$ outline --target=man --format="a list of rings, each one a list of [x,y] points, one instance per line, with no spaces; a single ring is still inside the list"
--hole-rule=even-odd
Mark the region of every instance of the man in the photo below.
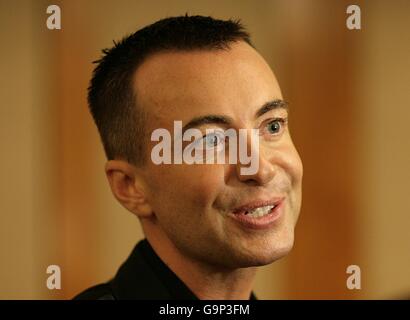
[[[107,283],[91,288],[79,295],[79,299],[253,299],[252,286],[257,267],[269,264],[286,255],[293,247],[294,231],[301,205],[302,163],[292,142],[288,127],[288,111],[275,76],[265,61],[252,46],[248,34],[239,22],[217,20],[210,17],[194,16],[181,16],[161,20],[136,32],[107,50],[95,69],[89,90],[90,109],[100,133],[108,160],[105,169],[113,194],[122,205],[139,218],[146,238],[139,243],[113,279]],[[158,127],[169,131],[173,137],[172,145],[177,143],[178,135],[173,135],[176,121],[182,122],[183,130],[195,128],[204,136],[194,141],[205,149],[220,152],[219,146],[226,141],[214,132],[258,130],[257,171],[244,174],[244,162],[206,163],[202,164],[177,161],[167,164],[156,164],[152,159],[153,150],[159,142],[151,135]],[[253,138],[244,140],[252,151]],[[234,147],[226,145],[224,151]],[[184,140],[184,148],[190,143]]]

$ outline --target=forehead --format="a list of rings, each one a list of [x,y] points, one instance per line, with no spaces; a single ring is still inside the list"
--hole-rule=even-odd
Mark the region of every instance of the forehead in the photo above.
[[[134,89],[137,93],[138,105],[144,108],[148,115],[148,121],[157,126],[167,127],[171,126],[174,120],[188,121],[193,117],[210,114],[219,114],[234,117],[251,117],[257,108],[267,101],[277,98],[281,98],[280,88],[272,71],[262,57],[250,46],[243,42],[231,44],[230,49],[224,50],[177,52],[160,53],[148,58],[136,71],[134,79]]]

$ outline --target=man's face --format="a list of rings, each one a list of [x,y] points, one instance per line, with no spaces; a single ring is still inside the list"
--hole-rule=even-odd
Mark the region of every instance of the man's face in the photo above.
[[[240,42],[231,45],[229,50],[162,53],[150,57],[137,69],[134,88],[138,94],[138,104],[148,112],[147,128],[148,136],[157,128],[165,128],[173,135],[174,121],[182,121],[182,127],[194,118],[211,115],[222,116],[230,120],[228,124],[209,123],[195,127],[205,133],[206,129],[259,129],[259,170],[253,175],[242,175],[240,171],[241,164],[186,164],[154,164],[149,155],[144,170],[145,179],[148,187],[148,200],[155,216],[149,222],[162,233],[186,256],[213,265],[231,268],[255,266],[268,264],[287,254],[293,245],[294,231],[301,205],[302,163],[292,141],[286,124],[274,119],[287,119],[286,108],[275,108],[257,116],[258,111],[267,102],[282,98],[281,91],[273,73],[261,56],[247,44]],[[278,218],[259,223],[259,227],[245,222],[251,219],[258,219],[242,212],[241,218],[235,209],[244,205],[258,205],[258,201],[276,202],[281,199],[281,205],[271,212]],[[149,141],[148,146],[148,156],[157,142]]]

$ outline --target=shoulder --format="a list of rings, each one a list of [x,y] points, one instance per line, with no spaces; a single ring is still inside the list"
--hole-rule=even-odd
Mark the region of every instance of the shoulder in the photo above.
[[[73,300],[116,300],[112,290],[111,285],[110,283],[104,283],[102,284],[96,285],[85,290],[74,297]]]
[[[130,300],[171,299],[172,296],[169,290],[169,279],[176,276],[168,270],[166,266],[155,253],[150,246],[147,240],[141,240],[134,248],[124,263],[120,267],[114,277],[109,281],[89,288],[74,297],[74,300]],[[175,284],[175,280],[171,280],[171,283]],[[179,283],[177,287],[181,286]]]

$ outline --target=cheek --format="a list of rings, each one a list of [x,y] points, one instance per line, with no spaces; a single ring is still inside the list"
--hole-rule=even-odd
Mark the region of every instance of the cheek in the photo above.
[[[283,148],[280,154],[280,159],[278,163],[286,174],[290,182],[289,204],[291,209],[293,213],[294,225],[297,222],[299,215],[301,207],[302,197],[302,188],[303,166],[301,159],[296,149],[292,143]]]
[[[280,148],[277,157],[277,163],[287,174],[291,180],[293,187],[300,187],[303,175],[303,165],[300,157],[297,151],[292,142],[290,142]]]
[[[224,183],[224,170],[222,165],[212,164],[207,165],[195,165],[184,167],[184,174],[188,176],[186,187],[188,196],[191,198],[192,204],[195,208],[209,209],[212,205],[216,198],[220,189]]]
[[[153,192],[153,198],[154,202],[160,201],[159,205],[166,204],[176,210],[195,210],[199,208],[207,208],[211,207],[214,200],[218,194],[219,186],[224,183],[223,174],[223,166],[214,164],[208,165],[190,165],[182,164],[180,165],[172,165],[164,166],[155,170],[155,174],[153,174],[151,183]]]

